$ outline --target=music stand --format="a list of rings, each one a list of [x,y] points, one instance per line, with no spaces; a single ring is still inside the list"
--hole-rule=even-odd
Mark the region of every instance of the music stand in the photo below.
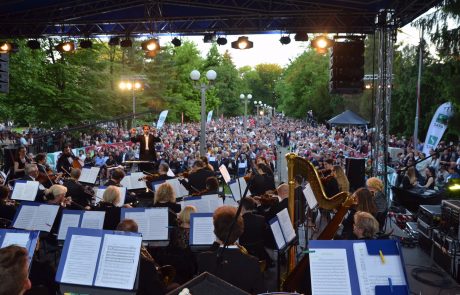
[[[166,295],[178,295],[182,290],[186,288],[190,290],[190,294],[196,294],[219,295],[250,295],[248,293],[208,272],[203,272],[203,273],[184,284],[168,293]]]

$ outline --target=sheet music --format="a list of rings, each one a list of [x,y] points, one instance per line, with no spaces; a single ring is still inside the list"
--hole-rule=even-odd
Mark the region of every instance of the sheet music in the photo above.
[[[33,218],[38,206],[34,206],[22,205],[19,210],[20,210],[15,221],[13,225],[14,228],[25,229],[32,230],[32,226]]]
[[[168,217],[168,208],[151,208],[146,210],[143,212],[133,212],[125,211],[125,219],[133,219],[138,225],[139,232],[142,233],[142,239],[145,240],[155,241],[168,240],[168,228],[169,224]]]
[[[13,192],[11,198],[17,200],[19,200],[34,201],[36,197],[40,183],[37,181],[26,181],[25,183],[23,182],[17,182],[15,183]]]
[[[278,249],[283,249],[286,244],[284,237],[282,233],[281,227],[278,221],[276,221],[272,223],[271,222],[270,227],[271,229]]]
[[[312,295],[352,295],[348,264],[346,252],[346,249],[309,249],[315,252],[309,255],[310,261]],[[360,293],[364,295],[368,293]]]
[[[137,273],[142,240],[142,236],[135,236],[119,235],[105,234],[100,259],[95,282],[95,286],[107,287],[111,288],[132,290],[133,288]]]
[[[180,197],[185,196],[189,194],[187,189],[180,183],[178,178],[173,178],[175,179],[169,179],[164,182],[170,183],[173,187],[176,194],[176,197]],[[158,187],[154,188],[157,189],[157,188]]]
[[[383,264],[379,255],[369,255],[367,249],[366,243],[354,243],[353,248],[360,289],[361,294],[375,294],[375,286],[380,285],[388,285],[389,283],[388,278],[391,278],[393,285],[406,285],[403,266],[399,255],[384,255],[385,264],[384,262]]]
[[[225,165],[222,164],[219,168],[219,172],[220,171],[222,176],[224,180],[227,184],[230,182],[231,178],[229,173]]]
[[[27,244],[29,243],[30,237],[30,233],[18,233],[7,232],[5,235],[3,242],[0,248],[4,248],[9,246],[12,245],[17,245],[22,247],[27,248]]]
[[[296,235],[295,231],[292,225],[291,220],[289,216],[288,210],[286,208],[276,214],[277,215],[282,232],[286,243],[288,243],[295,239]]]
[[[193,222],[193,227],[191,228],[192,234],[191,233],[192,238],[191,245],[211,245],[216,239],[214,233],[214,228],[212,215],[208,217],[194,217]]]
[[[218,195],[210,195],[210,197],[206,196],[202,196],[197,198],[199,199],[193,198],[185,199],[182,203],[181,201],[182,207],[184,207],[188,205],[192,205],[196,207],[198,213],[212,213],[219,207],[223,206],[223,199],[218,197]]]
[[[68,252],[67,254],[61,280],[62,283],[78,284],[83,285],[92,285],[96,267],[99,254],[99,251],[102,238],[100,237],[92,236],[72,235]]]
[[[94,184],[96,181],[100,171],[100,167],[93,167],[89,168],[82,168],[80,178],[79,176],[79,181],[81,182]]]
[[[129,190],[146,188],[146,184],[144,180],[139,180],[146,176],[143,172],[134,172],[124,177],[121,182],[121,185]]]
[[[245,190],[247,186],[246,182],[243,177],[239,177],[234,183],[232,183],[229,185],[232,193],[236,201],[239,201],[243,195]],[[240,188],[241,186],[241,190]]]
[[[173,171],[172,172],[171,168],[168,168],[167,176],[171,177],[175,177],[175,175]]]
[[[81,223],[81,228],[102,229],[103,229],[103,225],[105,217],[105,211],[84,211]]]
[[[38,230],[43,231],[50,232],[51,229],[53,225],[57,214],[59,209],[59,205],[46,205],[44,204],[37,207],[37,209],[36,214],[35,214],[32,226],[33,226],[33,230]]]
[[[304,196],[308,205],[310,209],[316,208],[318,203],[312,190],[311,187],[310,183],[307,183],[303,191]]]
[[[64,213],[61,220],[58,233],[58,240],[63,240],[66,238],[68,229],[70,227],[77,227],[79,226],[80,218],[80,214],[66,214]]]

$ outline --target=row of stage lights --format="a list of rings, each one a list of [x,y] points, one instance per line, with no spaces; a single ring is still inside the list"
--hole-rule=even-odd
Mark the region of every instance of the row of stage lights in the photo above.
[[[314,38],[311,42],[311,46],[319,53],[324,53],[333,45],[334,41],[325,35],[321,35]],[[155,38],[154,38],[141,42],[141,48],[145,51],[147,56],[153,57],[160,49],[159,39]],[[231,42],[231,48],[243,50],[253,48],[253,42],[246,36],[241,36],[235,41]],[[76,46],[74,41],[64,41],[55,46],[56,50],[62,53],[76,51]],[[109,39],[108,45],[113,46],[119,46],[123,48],[127,48],[132,47],[133,43],[130,39],[125,39],[121,41],[119,37],[113,37]],[[18,48],[17,44],[5,41],[6,42],[0,42],[0,53],[16,52]],[[206,34],[203,40],[206,43],[210,43],[214,41],[219,45],[223,45],[227,44],[227,39],[223,37],[220,37],[216,39],[214,34]],[[88,39],[84,39],[79,42],[79,47],[84,49],[92,47],[92,41]],[[40,49],[40,42],[37,40],[29,40],[26,45],[31,49]],[[299,33],[295,35],[295,41],[308,41],[308,35],[305,33],[301,35]],[[284,45],[290,44],[291,40],[289,36],[282,36],[280,39],[280,43]],[[179,47],[183,43],[176,36],[171,42],[175,47]]]

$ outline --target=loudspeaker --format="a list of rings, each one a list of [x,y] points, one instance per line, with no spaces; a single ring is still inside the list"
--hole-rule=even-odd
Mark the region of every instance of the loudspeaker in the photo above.
[[[351,158],[346,158],[346,174],[350,184],[350,191],[354,191],[360,188],[365,186],[365,159]]]
[[[363,40],[349,40],[342,42],[335,42],[332,48],[330,60],[330,82],[329,80],[330,93],[335,94],[350,94],[361,93],[364,88],[364,44]]]

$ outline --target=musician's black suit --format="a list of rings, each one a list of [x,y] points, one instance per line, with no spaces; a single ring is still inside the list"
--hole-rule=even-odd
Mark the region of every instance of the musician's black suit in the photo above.
[[[146,147],[146,136],[144,135],[138,135],[130,138],[133,143],[135,143],[139,142],[140,144],[140,149],[139,160],[144,161],[156,161],[157,157],[155,149],[155,144],[162,141],[161,140],[160,138],[150,134],[148,136],[148,150]]]
[[[203,191],[206,187],[206,179],[209,177],[215,176],[214,172],[206,168],[201,168],[195,172],[191,173],[188,178],[188,186],[189,192],[190,194]]]
[[[253,256],[241,253],[240,249],[230,248],[225,250],[222,262],[218,264],[216,263],[217,259],[217,251],[210,251],[199,254],[197,258],[198,268],[198,272],[201,273],[206,271],[217,276],[231,284],[247,292],[255,294],[262,293],[264,290],[263,276],[260,270],[258,259]]]

